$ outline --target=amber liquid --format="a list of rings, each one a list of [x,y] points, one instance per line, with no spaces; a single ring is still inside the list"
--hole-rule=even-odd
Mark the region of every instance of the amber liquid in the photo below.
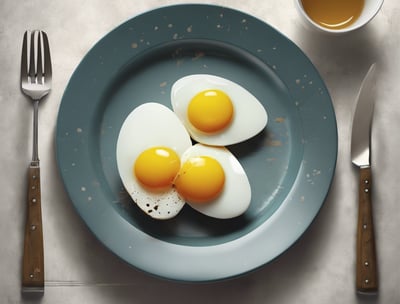
[[[320,25],[329,29],[340,29],[345,28],[355,22],[360,15],[363,9],[364,5],[364,0],[302,0],[302,4],[305,11],[310,18],[315,22]]]

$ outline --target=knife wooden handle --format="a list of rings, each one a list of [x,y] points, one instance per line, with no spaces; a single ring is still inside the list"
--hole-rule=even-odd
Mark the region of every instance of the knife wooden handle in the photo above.
[[[30,166],[28,172],[28,191],[27,214],[24,243],[23,264],[22,285],[23,291],[44,291],[44,263],[43,240],[42,220],[41,209],[40,169],[40,166]]]
[[[359,203],[357,235],[357,247],[356,270],[356,287],[358,292],[365,293],[376,293],[378,289],[377,266],[375,242],[372,211],[371,190],[372,183],[371,178],[371,167],[362,167],[360,170],[359,193]]]

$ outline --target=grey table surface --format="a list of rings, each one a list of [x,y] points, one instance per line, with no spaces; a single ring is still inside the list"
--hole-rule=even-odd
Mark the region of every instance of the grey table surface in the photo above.
[[[138,14],[162,6],[181,3],[186,1],[151,0],[145,1],[106,0],[32,1],[1,0],[0,5],[0,43],[1,167],[0,182],[3,194],[0,208],[0,303],[188,303],[379,303],[400,304],[400,218],[399,165],[398,158],[400,147],[400,85],[400,1],[387,0],[374,20],[361,30],[342,36],[330,36],[310,31],[303,27],[292,0],[203,1],[207,3],[231,7],[253,15],[275,27],[300,47],[316,66],[330,91],[337,117],[339,144],[336,172],[330,192],[321,211],[304,236],[291,248],[276,260],[256,271],[233,280],[203,284],[189,284],[167,281],[150,276],[128,266],[108,250],[95,238],[75,211],[65,191],[56,166],[54,141],[57,113],[64,90],[71,75],[83,57],[98,40],[115,27]],[[32,107],[19,90],[19,76],[22,36],[25,30],[37,28],[47,31],[51,45],[54,77],[52,91],[40,108],[40,151],[42,171],[42,205],[44,222],[46,291],[42,297],[32,297],[21,294],[21,270],[26,189],[26,172],[31,154],[31,136]],[[350,123],[355,98],[362,79],[372,62],[378,63],[377,97],[373,133],[373,162],[375,178],[373,198],[379,269],[380,291],[377,296],[367,297],[355,293],[355,241],[357,206],[357,173],[350,163]]]

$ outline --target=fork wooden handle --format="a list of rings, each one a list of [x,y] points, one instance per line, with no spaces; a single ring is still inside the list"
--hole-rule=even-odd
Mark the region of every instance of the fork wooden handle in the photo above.
[[[360,168],[359,195],[358,228],[357,229],[357,248],[356,271],[356,283],[357,291],[363,293],[376,293],[378,289],[377,266],[375,242],[372,211],[371,192],[371,168],[369,167]]]
[[[40,166],[30,166],[28,172],[28,191],[27,214],[24,244],[23,265],[22,286],[24,291],[44,291],[44,263],[43,240],[42,220],[41,209],[40,169]]]

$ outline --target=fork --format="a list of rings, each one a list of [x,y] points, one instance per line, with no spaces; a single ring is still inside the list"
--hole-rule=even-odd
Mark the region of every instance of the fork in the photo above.
[[[40,100],[50,92],[52,74],[49,43],[46,33],[38,30],[24,32],[21,63],[21,91],[33,100],[33,150],[32,159],[28,171],[28,189],[27,214],[25,230],[23,261],[22,284],[22,291],[44,292],[44,263],[43,234],[41,208],[40,165],[38,154],[38,112]]]

